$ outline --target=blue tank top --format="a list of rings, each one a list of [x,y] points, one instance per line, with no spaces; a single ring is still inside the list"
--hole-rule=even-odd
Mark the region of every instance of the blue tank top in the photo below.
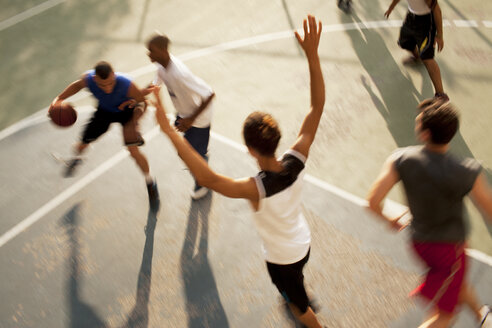
[[[87,72],[85,80],[87,86],[99,103],[98,106],[98,110],[102,110],[110,112],[120,112],[118,106],[125,101],[131,99],[127,96],[128,90],[131,84],[131,80],[124,76],[119,73],[115,73],[116,83],[112,92],[108,94],[98,87],[94,80],[95,73],[94,69]]]

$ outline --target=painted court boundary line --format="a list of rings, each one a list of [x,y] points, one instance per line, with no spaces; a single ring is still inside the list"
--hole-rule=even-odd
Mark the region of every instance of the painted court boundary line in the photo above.
[[[4,245],[35,223],[52,210],[128,156],[128,152],[124,149],[114,155],[94,170],[85,176],[26,218],[12,228],[0,237],[0,248]],[[178,56],[184,61],[205,56],[215,53],[266,42],[293,37],[293,30],[262,35],[225,43],[191,52]],[[401,27],[401,20],[380,21],[329,25],[323,28],[323,33],[357,29],[369,29],[387,27]],[[367,202],[363,199],[312,176],[305,174],[305,181],[360,206],[366,206]],[[0,141],[5,138],[27,127],[47,120],[46,116],[47,106],[36,113],[5,129],[0,132]],[[211,131],[211,137],[242,152],[246,152],[246,147]],[[477,250],[469,249],[466,254],[492,267],[492,257]],[[393,213],[400,213],[407,208],[403,205],[387,199],[385,205],[385,211]],[[133,71],[129,74],[136,77],[151,73],[155,70],[155,66],[151,64]],[[159,127],[155,127],[144,135],[149,141],[159,133]],[[70,98],[73,102],[90,96],[89,92],[82,92]],[[474,24],[458,24],[457,27],[474,27]],[[65,0],[55,0],[59,3]]]
[[[292,30],[280,32],[265,34],[243,39],[222,43],[217,45],[189,52],[182,55],[178,56],[181,60],[185,61],[210,55],[212,54],[258,44],[273,41],[295,37]],[[395,28],[401,26],[402,20],[383,20],[381,21],[375,21],[340,24],[335,24],[323,26],[323,33],[330,33],[350,30],[361,29]],[[12,125],[0,131],[0,141],[21,130],[34,124],[42,122],[46,120],[45,114],[49,107],[44,107],[35,113]],[[443,20],[443,25],[447,27],[455,25],[460,28],[475,28],[479,25],[477,20],[455,20],[451,21],[447,20]],[[155,65],[149,64],[133,71],[127,74],[136,78],[155,71]],[[90,92],[82,91],[68,99],[72,101],[80,100],[90,96]],[[492,21],[484,20],[482,23],[485,28],[492,28]],[[52,0],[60,2],[66,0]],[[302,34],[303,30],[297,30]]]
[[[39,220],[90,183],[130,155],[127,150],[123,149],[114,155],[88,174],[63,191],[57,196],[8,231],[0,237],[0,248]],[[313,176],[306,174],[304,179],[305,181],[341,198],[351,202],[359,206],[367,206],[367,201],[348,192],[327,183]],[[243,153],[247,153],[247,148],[243,145],[214,132],[211,132],[211,137],[216,140]],[[467,255],[492,267],[492,257],[477,250],[471,249],[467,249]],[[391,212],[397,214],[406,210],[406,206],[387,199],[385,201],[385,211]],[[156,136],[160,134],[159,126],[156,126],[144,135],[146,140],[150,141]]]
[[[8,28],[45,11],[65,1],[66,0],[49,0],[42,3],[25,11],[18,14],[0,22],[0,31]]]

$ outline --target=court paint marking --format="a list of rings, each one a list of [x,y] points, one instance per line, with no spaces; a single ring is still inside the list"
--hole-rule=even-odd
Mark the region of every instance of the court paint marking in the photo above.
[[[65,1],[66,0],[49,0],[16,15],[9,18],[0,22],[0,31],[1,31],[10,27],[41,13]]]
[[[481,22],[485,25],[484,26],[488,28],[492,28],[492,21],[483,21]]]
[[[59,194],[33,213],[16,225],[0,237],[0,247],[1,247],[38,221],[44,216],[51,211],[96,179],[110,169],[126,158],[129,154],[126,149],[122,149],[92,171]],[[143,136],[148,140],[150,140],[157,135],[159,131],[158,127],[155,127],[148,132]]]
[[[217,53],[263,43],[294,37],[293,30],[265,34],[243,39],[226,42],[213,46],[189,52],[178,56],[181,60],[185,61],[206,56]],[[335,24],[323,26],[323,33],[330,33],[337,32],[360,29],[394,28],[401,27],[402,20],[383,20],[381,21],[375,21],[339,24]],[[49,107],[44,107],[35,113],[12,125],[0,131],[0,141],[15,133],[32,125],[37,124],[46,120],[45,115]],[[148,64],[127,74],[135,78],[154,72],[156,68],[154,64]],[[76,101],[87,98],[91,93],[82,91],[68,99],[71,101]],[[492,21],[483,21],[484,27],[492,28]],[[453,26],[449,20],[443,20],[443,26]],[[461,24],[460,28],[467,28],[476,27],[469,24]],[[298,31],[302,34],[303,32],[300,28]],[[55,0],[60,2],[66,0]]]
[[[478,22],[474,20],[453,20],[454,24],[458,27],[478,27]]]
[[[90,173],[65,190],[42,207],[23,220],[0,237],[0,248],[9,241],[25,230],[63,202],[129,155],[125,149],[119,152]],[[179,56],[181,60],[185,61],[225,51],[266,42],[294,37],[292,30],[266,34],[224,43],[190,52]],[[323,27],[323,33],[362,29],[369,29],[395,27],[401,27],[402,20],[384,20],[376,21],[329,25]],[[367,202],[363,199],[310,175],[306,174],[304,180],[353,203],[360,206],[366,206]],[[0,141],[10,135],[30,126],[47,120],[46,113],[48,106],[0,132]],[[211,131],[211,137],[245,153],[246,147]],[[386,199],[385,206],[385,212],[399,214],[407,208],[402,204]],[[482,262],[492,266],[492,257],[477,250],[467,250],[467,254]],[[156,69],[154,64],[150,64],[128,73],[135,78],[152,72]],[[68,99],[72,101],[80,100],[90,96],[89,92],[83,91]],[[150,141],[159,131],[157,126],[144,135]],[[443,24],[448,27],[451,22],[444,20]],[[468,24],[458,27],[473,27]],[[296,30],[302,34],[302,29]],[[65,0],[53,0],[60,2]]]
[[[114,155],[92,171],[62,192],[57,196],[16,225],[0,237],[0,248],[39,220],[44,216],[96,179],[124,159],[129,156],[128,150],[124,149]],[[367,201],[346,191],[329,184],[311,175],[307,174],[303,180],[339,197],[362,207],[367,206]],[[247,148],[243,145],[214,132],[211,132],[211,137],[219,142],[239,151],[243,153],[247,153]],[[403,205],[390,200],[386,198],[384,208],[384,212],[395,216],[407,210],[407,207]],[[479,261],[492,266],[492,257],[477,250],[471,249],[467,249],[467,254]],[[160,134],[159,126],[156,126],[144,135],[145,139],[149,142],[156,136]],[[171,121],[174,118],[170,117]]]

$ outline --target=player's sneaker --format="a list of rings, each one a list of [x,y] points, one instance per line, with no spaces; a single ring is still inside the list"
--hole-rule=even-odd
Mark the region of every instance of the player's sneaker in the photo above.
[[[479,328],[480,327],[483,328],[491,328],[492,326],[492,310],[488,305],[484,305],[480,310],[482,317]]]
[[[160,199],[158,191],[157,184],[154,180],[151,184],[147,184],[147,189],[149,197],[149,202],[151,209],[155,212],[159,211],[160,205]]]
[[[201,186],[195,186],[195,187],[191,195],[191,196],[193,200],[197,200],[202,198],[207,195],[207,194],[209,190],[208,188]]]
[[[82,159],[78,157],[75,157],[67,162],[67,167],[64,173],[64,177],[71,177],[74,175],[76,167],[82,163]]]

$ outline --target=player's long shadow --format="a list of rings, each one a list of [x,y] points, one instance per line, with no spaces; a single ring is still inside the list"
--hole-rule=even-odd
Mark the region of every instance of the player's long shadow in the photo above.
[[[180,262],[182,275],[185,288],[186,302],[186,306],[188,318],[188,327],[192,328],[211,327],[218,328],[229,327],[228,319],[221,303],[212,269],[208,261],[208,221],[211,207],[212,197],[212,192],[199,201],[192,201],[189,212],[186,233],[180,257]]]
[[[82,274],[80,264],[81,256],[79,252],[80,247],[79,232],[78,226],[80,218],[78,213],[80,205],[76,204],[64,217],[63,220],[69,239],[70,244],[69,277],[67,284],[69,302],[70,328],[104,328],[108,326],[97,312],[88,304],[82,300],[80,293],[80,287],[82,279]],[[157,220],[156,215],[153,211],[149,210],[146,231],[146,238],[140,271],[138,277],[136,303],[129,315],[123,327],[128,328],[143,328],[148,327],[148,305],[150,292],[152,264],[154,233]]]

